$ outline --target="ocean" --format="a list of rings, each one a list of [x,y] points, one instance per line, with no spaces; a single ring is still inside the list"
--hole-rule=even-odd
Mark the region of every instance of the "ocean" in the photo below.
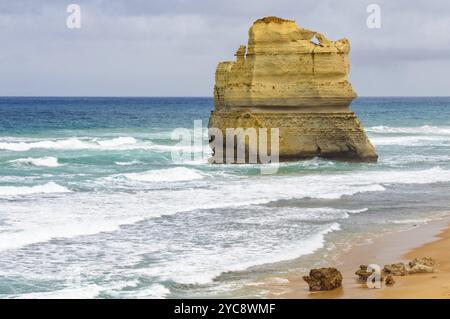
[[[276,174],[261,175],[258,165],[216,165],[208,163],[209,150],[206,139],[191,149],[197,155],[183,161],[173,159],[172,152],[185,152],[188,147],[171,138],[176,127],[193,132],[196,119],[206,128],[213,103],[212,98],[118,98],[0,97],[0,298],[175,298],[198,297],[264,297],[267,293],[261,284],[267,278],[330,263],[342,252],[355,243],[367,240],[380,234],[414,227],[450,215],[450,98],[438,97],[404,98],[358,98],[352,104],[351,109],[357,113],[380,157],[378,163],[349,163],[320,159],[283,163]]]

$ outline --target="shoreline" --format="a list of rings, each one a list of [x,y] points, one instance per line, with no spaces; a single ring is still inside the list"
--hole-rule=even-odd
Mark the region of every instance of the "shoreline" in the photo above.
[[[295,273],[284,276],[277,276],[279,283],[272,279],[269,283],[264,285],[269,292],[268,298],[307,299],[331,299],[335,298],[354,299],[388,299],[417,298],[450,298],[450,216],[402,231],[384,234],[368,243],[353,246],[347,251],[342,253],[334,264],[326,264],[321,267],[334,267],[341,271],[343,276],[342,287],[333,291],[317,292],[309,293],[308,285],[301,278],[307,273]],[[368,289],[359,281],[354,273],[363,264],[377,264],[382,267],[386,264],[409,261],[421,257],[431,257],[436,260],[439,265],[435,273],[409,275],[401,277],[395,276],[395,285],[387,286],[383,283],[381,289]]]

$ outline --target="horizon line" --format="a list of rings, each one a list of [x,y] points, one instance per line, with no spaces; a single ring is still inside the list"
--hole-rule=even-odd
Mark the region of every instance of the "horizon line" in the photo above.
[[[214,96],[181,96],[176,95],[172,96],[156,96],[124,95],[120,96],[110,95],[111,96],[103,95],[4,95],[0,95],[0,98],[210,98],[214,99]],[[418,98],[437,97],[450,98],[450,95],[361,95],[363,96],[358,96],[354,99],[361,98],[377,98],[375,97],[384,98]]]

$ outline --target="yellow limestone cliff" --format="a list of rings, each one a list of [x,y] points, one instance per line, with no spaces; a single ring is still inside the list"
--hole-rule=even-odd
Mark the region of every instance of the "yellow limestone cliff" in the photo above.
[[[209,127],[221,130],[225,133],[226,128],[279,128],[279,160],[302,159],[317,156],[321,157],[355,161],[376,161],[378,157],[363,128],[355,114],[349,110],[349,105],[357,95],[348,81],[350,44],[346,38],[333,42],[320,33],[298,27],[294,21],[273,17],[268,17],[255,21],[249,32],[248,46],[241,45],[236,54],[236,62],[220,62],[216,71],[214,95],[215,99],[215,108],[210,117]]]

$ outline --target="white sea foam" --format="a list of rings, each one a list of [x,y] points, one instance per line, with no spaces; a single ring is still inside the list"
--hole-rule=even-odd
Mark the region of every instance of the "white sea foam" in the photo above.
[[[422,218],[420,219],[412,219],[396,220],[390,221],[391,223],[398,224],[425,224],[429,222],[433,221],[433,219],[427,218]]]
[[[337,221],[350,218],[350,215],[362,213],[368,211],[368,208],[352,210],[344,209],[338,209],[330,207],[307,208],[301,207],[280,207],[275,209],[270,207],[260,206],[259,209],[267,212],[263,218],[261,214],[258,214],[252,217],[248,217],[241,223],[258,223],[265,224],[273,222],[279,222],[284,220],[291,221],[314,222],[328,222]]]
[[[450,127],[433,126],[425,125],[426,126],[414,127],[401,127],[375,126],[366,128],[366,131],[370,133],[370,139],[374,145],[378,146],[391,145],[409,145],[413,146],[432,145],[444,145],[449,142]]]
[[[214,278],[225,272],[234,271],[242,271],[251,267],[293,259],[312,253],[324,246],[326,235],[332,232],[341,230],[339,223],[330,223],[321,226],[319,230],[299,242],[293,241],[280,241],[273,247],[258,247],[258,243],[246,243],[225,249],[218,246],[213,250],[207,248],[196,250],[196,254],[186,255],[183,259],[183,263],[171,263],[164,266],[164,271],[157,266],[150,268],[138,269],[135,273],[147,276],[158,276],[162,280],[173,280],[179,283],[186,284],[208,284],[212,282]]]
[[[330,207],[307,208],[295,207],[288,208],[263,205],[262,215],[254,205],[281,200],[305,198],[337,198],[362,192],[383,191],[386,184],[411,184],[450,181],[450,171],[437,167],[427,170],[405,171],[398,170],[382,171],[367,171],[276,176],[251,176],[221,179],[211,182],[208,187],[146,190],[138,191],[142,184],[136,183],[136,193],[100,192],[77,192],[52,198],[37,197],[31,201],[0,201],[1,220],[6,222],[0,233],[0,250],[11,250],[1,255],[14,258],[14,249],[34,243],[47,242],[54,238],[66,238],[118,230],[122,225],[130,224],[164,215],[216,208],[227,208],[227,216],[219,223],[226,225],[222,230],[216,228],[205,230],[205,234],[212,234],[211,243],[199,245],[194,235],[183,240],[169,240],[164,236],[158,239],[145,241],[126,237],[132,235],[123,228],[123,233],[98,235],[95,239],[73,240],[74,245],[85,245],[85,240],[92,240],[100,244],[92,249],[107,249],[107,257],[102,257],[100,261],[83,259],[88,252],[81,251],[77,261],[92,273],[108,270],[115,275],[137,278],[141,276],[158,281],[171,280],[186,284],[198,283],[205,284],[213,282],[214,278],[227,271],[241,271],[253,266],[293,259],[313,252],[324,247],[327,234],[339,230],[341,224],[352,215],[366,212],[367,208],[355,209],[337,209]],[[59,296],[94,296],[102,292],[119,297],[158,297],[158,287],[149,289],[130,289],[130,295],[124,290],[107,287],[96,288],[70,289],[54,292]],[[151,267],[131,267],[141,263],[144,255],[154,256],[149,251],[154,251],[157,257],[160,251],[165,253],[164,261],[152,263]],[[28,246],[30,250],[56,254],[53,248],[56,242],[45,245]],[[115,267],[119,261],[123,266],[122,255],[127,252],[127,262],[126,275]],[[2,275],[18,272],[13,266],[10,270],[2,268]],[[169,293],[166,287],[161,286],[159,296],[164,297]],[[279,225],[282,232],[289,231],[289,236],[281,236],[275,231]],[[247,226],[233,228],[233,224],[247,222]],[[144,223],[136,226],[137,231],[143,231]],[[250,231],[266,228],[262,233]],[[179,231],[187,231],[181,223]],[[45,297],[38,295],[30,295],[35,298]],[[215,213],[222,217],[222,211]],[[52,298],[51,294],[44,296]]]
[[[178,151],[180,152],[197,153],[201,153],[201,152],[210,147],[204,146],[183,145],[178,145],[176,144],[172,145],[158,144],[153,144],[150,148],[151,150],[163,152],[174,152]]]
[[[162,299],[166,297],[170,292],[168,288],[162,285],[158,284],[153,284],[153,285],[142,287],[144,288],[129,290],[116,290],[112,291],[108,288],[108,292],[113,295],[114,298],[126,298],[149,299]]]
[[[7,298],[9,299],[91,299],[96,298],[101,291],[102,290],[100,286],[93,284],[87,286],[67,288],[48,292],[41,292],[20,294],[12,295]]]
[[[290,283],[289,279],[285,278],[277,277],[275,277],[271,279],[270,282],[277,285],[283,285],[288,284]]]
[[[57,167],[62,165],[58,163],[58,159],[55,157],[49,157],[33,158],[29,157],[27,158],[22,158],[14,160],[11,160],[10,163],[16,163],[24,165],[38,166],[43,167]]]
[[[346,211],[350,214],[358,214],[366,212],[370,209],[367,208],[361,208],[363,209],[348,210]]]
[[[122,146],[123,141],[120,137],[115,139],[96,142],[93,140],[85,140],[74,138],[55,140],[30,141],[26,142],[19,141],[17,142],[0,142],[0,149],[19,152],[28,151],[32,149],[46,149],[67,150],[90,149],[105,149],[117,147]],[[129,145],[131,140],[125,140],[125,145]]]
[[[385,163],[393,165],[399,164],[418,163],[431,163],[442,162],[446,163],[450,162],[450,155],[424,155],[415,154],[411,155],[402,155],[384,156],[380,158],[379,163]]]
[[[397,170],[375,171],[352,173],[345,175],[336,175],[330,178],[343,181],[354,178],[354,185],[360,185],[372,183],[375,183],[383,185],[396,184],[427,184],[450,181],[450,171],[437,166],[432,168],[424,170]]]
[[[405,134],[420,134],[443,135],[450,135],[450,127],[446,127],[434,126],[424,125],[426,126],[414,127],[399,127],[379,126],[375,126],[366,128],[367,132],[380,133],[385,133],[390,134],[394,133]]]
[[[137,141],[135,138],[131,137],[120,137],[109,140],[101,140],[97,142],[100,146],[109,148],[113,148],[119,146],[133,145],[137,143]]]
[[[426,136],[417,135],[413,136],[381,136],[383,137],[371,136],[370,140],[375,146],[394,145],[421,146],[430,146],[437,145],[441,146],[445,143],[449,143],[450,141],[449,137],[441,136]]]
[[[135,150],[139,149],[148,150],[156,152],[177,152],[200,153],[205,152],[206,156],[212,152],[207,144],[198,146],[194,145],[179,145],[176,143],[172,145],[166,144],[156,144],[149,140],[138,140],[133,137],[119,137],[111,139],[85,138],[71,138],[65,139],[43,140],[16,138],[4,138],[0,139],[0,150],[4,150],[20,152],[28,151],[34,149],[70,150],[96,150],[100,151],[105,150]]]
[[[52,239],[59,238],[73,238],[73,237],[90,235],[118,230],[122,224],[132,224],[142,219],[135,217],[128,218],[124,215],[121,220],[109,219],[93,214],[90,216],[80,216],[73,212],[69,212],[66,216],[52,216],[53,222],[49,220],[36,221],[35,225],[29,224],[29,220],[23,222],[21,226],[25,229],[11,233],[0,233],[0,251],[4,250],[13,249],[40,242],[46,242]]]
[[[27,195],[45,193],[62,193],[71,192],[70,190],[64,187],[53,182],[50,182],[43,185],[29,186],[0,186],[0,196],[12,196]]]
[[[0,149],[14,151],[28,151],[32,149],[46,149],[67,150],[90,149],[114,149],[119,148],[119,149],[136,144],[137,141],[133,138],[129,137],[119,137],[114,139],[106,140],[84,139],[74,138],[50,140],[32,141],[0,142]]]
[[[127,179],[142,182],[173,182],[186,181],[200,179],[204,177],[200,172],[195,170],[183,167],[172,168],[159,170],[152,170],[139,173],[135,173],[123,174]]]
[[[162,285],[158,284],[154,284],[138,290],[120,291],[115,291],[114,287],[105,286],[94,284],[91,284],[78,287],[72,287],[48,292],[44,292],[17,294],[8,296],[8,299],[89,299],[98,298],[100,293],[105,292],[113,295],[114,298],[150,299],[161,299],[170,293],[170,290]]]
[[[150,148],[153,144],[150,142],[143,142],[139,143],[135,138],[131,137],[116,137],[118,138],[99,140],[96,138],[73,138],[49,140],[24,140],[26,141],[18,140],[0,142],[0,149],[14,151],[28,151],[32,149],[44,149],[67,150],[92,149],[104,150],[119,149]]]
[[[129,166],[141,164],[143,163],[141,161],[133,160],[134,161],[120,162],[121,161],[115,162],[116,165],[121,166]]]
[[[150,218],[202,209],[237,207],[255,204],[262,204],[279,199],[299,198],[306,197],[337,198],[343,194],[350,195],[359,192],[385,190],[380,186],[359,187],[343,189],[338,194],[334,189],[331,195],[325,193],[331,191],[331,187],[323,188],[324,193],[314,195],[310,190],[302,192],[289,191],[282,183],[277,185],[278,189],[271,193],[263,188],[270,188],[272,184],[261,185],[261,191],[258,186],[246,187],[246,191],[242,191],[243,184],[234,182],[212,189],[185,189],[174,192],[170,189],[154,191],[149,193],[125,194],[116,193],[110,194],[75,193],[68,197],[50,199],[44,198],[28,203],[6,202],[0,202],[0,211],[6,212],[2,217],[15,222],[10,224],[11,231],[0,233],[0,250],[16,249],[30,244],[49,241],[53,238],[70,238],[85,235],[90,235],[118,230],[122,225],[129,225]]]
[[[0,202],[0,211],[5,212],[2,217],[8,221],[14,221],[0,236],[0,250],[16,248],[33,243],[46,241],[58,237],[72,237],[116,230],[122,225],[131,224],[150,218],[202,209],[230,208],[265,204],[273,201],[305,198],[334,199],[366,192],[382,192],[387,184],[423,184],[450,181],[450,171],[437,167],[428,170],[406,171],[401,170],[360,172],[341,174],[330,173],[325,175],[319,174],[276,176],[259,176],[244,178],[228,178],[211,182],[208,188],[182,188],[175,191],[168,186],[149,191],[144,188],[141,179],[148,183],[163,181],[173,181],[198,179],[204,176],[198,171],[180,167],[165,170],[144,172],[143,178],[138,172],[131,176],[137,178],[135,192],[123,194],[116,192],[93,193],[89,192],[73,194],[56,198],[36,198],[29,202]],[[12,196],[19,194],[30,194],[42,192],[64,192],[71,191],[52,182],[43,186],[25,187],[0,187],[0,194]],[[336,219],[347,218],[346,214],[358,213],[365,210],[335,211]],[[326,219],[327,212],[313,211],[306,217]],[[103,180],[94,187],[117,187]]]

